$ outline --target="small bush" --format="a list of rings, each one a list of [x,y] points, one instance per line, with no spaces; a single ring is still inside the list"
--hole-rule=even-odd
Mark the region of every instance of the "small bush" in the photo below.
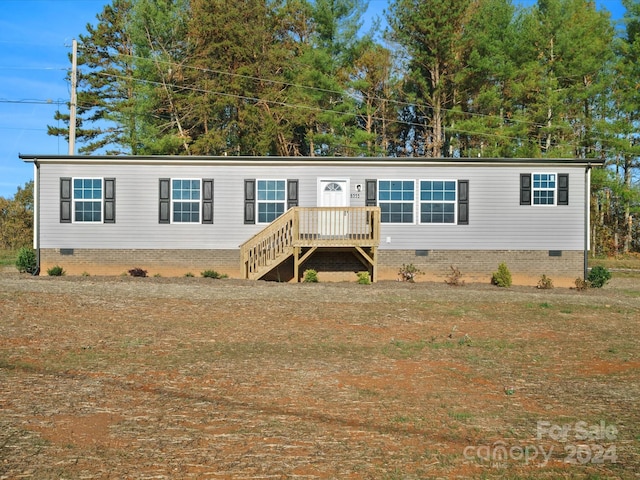
[[[450,276],[446,279],[445,278],[445,283],[446,283],[451,286],[464,286],[465,282],[462,279],[462,274],[458,268],[456,267],[450,266],[451,270],[451,272]]]
[[[147,271],[142,269],[138,267],[137,267],[130,269],[128,272],[130,276],[135,277],[146,277],[147,275]]]
[[[553,284],[552,279],[543,274],[539,281],[538,280],[537,287],[539,289],[551,289],[553,288]]]
[[[61,276],[65,275],[65,270],[64,272],[63,268],[58,265],[56,265],[47,270],[47,274],[50,276]]]
[[[184,274],[184,277],[190,278],[194,277],[194,274],[192,272],[188,272]]]
[[[576,278],[575,283],[576,288],[578,291],[582,291],[588,289],[589,287],[589,282],[581,278]]]
[[[357,275],[358,278],[357,283],[359,284],[366,285],[370,285],[371,283],[369,272],[365,272],[358,272]]]
[[[31,248],[26,247],[22,247],[18,252],[16,262],[16,267],[20,273],[34,273],[37,267],[36,260],[36,256],[35,251]]]
[[[493,273],[491,283],[496,286],[500,287],[509,288],[512,284],[512,277],[510,272],[505,262],[499,263],[498,271]]]
[[[225,278],[228,276],[225,274],[221,274],[218,272],[214,270],[206,270],[200,273],[203,278],[205,278],[220,279]]]
[[[318,280],[317,271],[312,269],[308,269],[304,271],[303,276],[303,282],[308,283],[318,283]]]
[[[600,288],[604,286],[611,278],[611,274],[609,270],[602,266],[594,266],[590,271],[588,275],[587,280],[590,286],[596,288]]]
[[[415,277],[423,273],[416,267],[412,264],[403,264],[398,273],[400,281],[414,283],[415,281]]]

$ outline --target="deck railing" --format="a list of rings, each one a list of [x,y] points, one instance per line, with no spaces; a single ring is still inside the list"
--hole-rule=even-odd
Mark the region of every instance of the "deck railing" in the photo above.
[[[380,207],[293,207],[241,245],[241,262],[245,278],[254,279],[260,277],[295,253],[297,247],[372,247],[380,245]]]

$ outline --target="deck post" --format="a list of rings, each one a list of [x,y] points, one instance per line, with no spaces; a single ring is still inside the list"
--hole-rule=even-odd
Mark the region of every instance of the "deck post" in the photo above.
[[[371,266],[372,270],[371,281],[376,284],[378,277],[378,268],[377,270],[378,256],[377,247],[372,245],[371,250],[371,255],[373,262],[372,260]]]
[[[299,273],[299,267],[300,247],[296,245],[293,249],[294,269],[294,273],[293,273],[295,281],[299,283],[300,282]]]

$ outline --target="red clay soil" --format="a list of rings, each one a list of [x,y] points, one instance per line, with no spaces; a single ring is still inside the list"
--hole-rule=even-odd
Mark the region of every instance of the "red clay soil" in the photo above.
[[[640,285],[636,279],[615,281],[601,290],[579,292],[569,289],[501,288],[476,284],[453,288],[441,283],[408,284],[388,281],[368,286],[351,283],[287,284],[194,278],[32,277],[0,273],[0,479],[114,478],[306,478],[388,479],[455,478],[640,478],[640,426],[637,400],[640,396]]]

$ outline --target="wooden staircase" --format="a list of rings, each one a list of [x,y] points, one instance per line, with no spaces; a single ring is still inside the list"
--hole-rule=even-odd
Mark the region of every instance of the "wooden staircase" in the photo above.
[[[299,267],[305,261],[319,248],[351,248],[370,272],[372,281],[377,281],[377,250],[380,240],[380,207],[293,207],[275,220],[240,246],[241,252],[241,270],[246,279],[260,279],[292,256],[294,267],[293,278],[299,280]]]

